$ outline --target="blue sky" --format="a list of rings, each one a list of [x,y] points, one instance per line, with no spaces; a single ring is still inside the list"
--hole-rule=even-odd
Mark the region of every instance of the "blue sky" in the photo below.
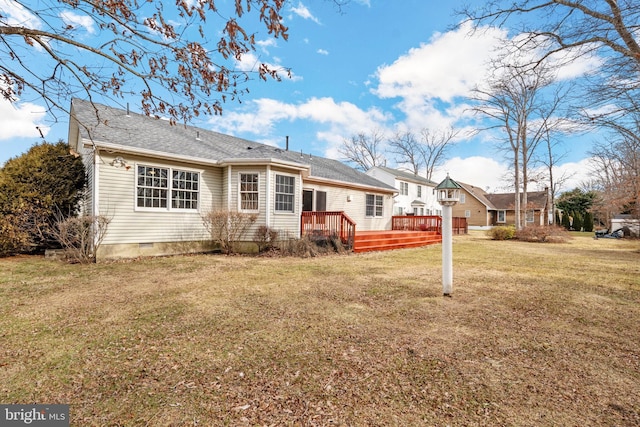
[[[192,123],[198,126],[281,147],[289,135],[289,149],[340,159],[338,150],[344,139],[361,132],[380,131],[390,135],[399,130],[410,130],[418,133],[423,127],[435,131],[452,127],[470,132],[478,124],[470,114],[467,97],[474,86],[483,81],[487,62],[498,39],[511,36],[504,30],[492,29],[470,36],[467,28],[452,29],[460,19],[452,9],[461,5],[460,1],[390,0],[352,0],[340,13],[331,1],[317,0],[293,1],[287,4],[284,14],[289,31],[289,41],[269,39],[264,32],[257,34],[259,47],[255,53],[246,57],[237,67],[251,67],[257,61],[292,68],[292,79],[283,76],[282,82],[251,81],[247,84],[250,91],[240,102],[231,101],[224,104],[224,114]],[[66,140],[68,123],[62,116],[55,124],[44,113],[41,103],[27,96],[12,105],[0,100],[0,165],[9,158],[25,153],[31,145],[41,140],[40,130],[48,141]],[[505,191],[507,184],[503,179],[509,164],[496,149],[494,135],[481,133],[472,137],[460,137],[450,151],[448,161],[437,171],[436,180],[442,179],[447,172],[455,179],[495,191]],[[575,174],[565,187],[569,190],[587,177],[587,154],[593,135],[566,139],[567,154],[557,173]],[[575,63],[567,73],[576,76],[594,65],[586,61]],[[0,0],[0,10],[9,15],[19,13],[9,0]],[[131,107],[135,112],[138,100],[131,98]],[[91,36],[92,28],[86,27],[85,36]]]

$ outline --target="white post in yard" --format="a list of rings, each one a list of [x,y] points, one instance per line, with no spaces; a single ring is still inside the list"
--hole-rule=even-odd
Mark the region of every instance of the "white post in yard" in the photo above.
[[[443,211],[441,227],[442,239],[442,274],[443,296],[452,296],[453,284],[452,249],[452,208],[459,200],[461,186],[447,175],[446,179],[436,186],[438,202],[442,205]]]
[[[443,205],[442,226],[442,273],[443,295],[446,296],[451,296],[453,285],[452,248],[452,207],[449,205]]]

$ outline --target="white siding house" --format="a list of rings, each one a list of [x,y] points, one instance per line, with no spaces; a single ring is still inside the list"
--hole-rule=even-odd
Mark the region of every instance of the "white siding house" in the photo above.
[[[393,201],[393,215],[441,215],[441,207],[437,200],[434,190],[437,184],[425,178],[410,172],[384,167],[376,166],[368,170],[366,174],[396,188],[398,192]]]
[[[289,237],[300,237],[301,215],[304,210],[344,212],[355,221],[358,230],[390,229],[395,188],[335,160],[296,153],[263,144],[189,126],[172,125],[168,122],[85,101],[73,99],[69,129],[69,145],[82,156],[88,175],[89,190],[84,207],[86,214],[103,215],[111,220],[97,255],[98,259],[192,252],[212,249],[208,233],[201,217],[208,212],[216,210],[238,211],[255,214],[258,219],[244,237],[248,241],[257,227],[265,225]]]

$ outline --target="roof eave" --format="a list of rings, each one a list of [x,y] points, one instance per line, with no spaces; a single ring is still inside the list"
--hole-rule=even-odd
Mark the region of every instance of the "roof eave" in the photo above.
[[[307,181],[310,182],[316,182],[322,184],[338,185],[346,187],[355,188],[365,190],[381,192],[390,193],[398,193],[397,189],[381,187],[371,186],[363,184],[348,182],[313,176],[308,176]]]

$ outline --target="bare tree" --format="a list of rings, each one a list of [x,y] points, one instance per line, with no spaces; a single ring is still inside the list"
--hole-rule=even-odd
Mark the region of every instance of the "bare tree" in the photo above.
[[[557,149],[559,142],[553,138],[552,133],[548,128],[543,137],[546,149],[545,154],[541,161],[546,170],[546,176],[541,178],[548,182],[548,187],[550,202],[550,211],[551,215],[550,220],[550,224],[555,224],[555,205],[556,197],[560,190],[566,182],[573,175],[563,172],[560,176],[556,176],[554,172],[558,163],[564,156],[564,153],[557,155]]]
[[[212,0],[165,2],[67,0],[17,1],[6,2],[7,7],[0,10],[0,97],[15,103],[20,96],[36,97],[43,100],[50,112],[68,112],[69,99],[74,96],[91,99],[97,96],[119,99],[132,93],[140,98],[142,111],[148,115],[168,115],[173,122],[185,122],[200,114],[219,115],[226,100],[239,98],[247,92],[245,82],[254,77],[265,80],[269,78],[280,79],[277,69],[259,62],[251,69],[246,71],[235,65],[247,54],[255,50],[256,36],[244,28],[255,25],[244,16],[253,16],[263,25],[270,37],[287,39],[288,33],[281,15],[285,2],[281,0],[259,0],[235,1],[233,7]]]
[[[489,0],[476,7],[467,6],[457,11],[476,25],[488,24],[502,26],[508,25],[526,35],[520,42],[520,47],[528,50],[544,46],[544,55],[537,60],[541,62],[551,55],[571,50],[573,54],[579,51],[585,54],[601,51],[607,51],[612,59],[633,64],[636,70],[640,67],[640,46],[634,35],[637,31],[640,17],[640,10],[636,0],[519,0],[515,1],[497,0]]]
[[[466,6],[458,12],[478,28],[485,24],[507,26],[520,33],[515,49],[537,52],[529,64],[536,66],[551,58],[559,64],[573,62],[580,56],[597,56],[602,63],[597,73],[591,75],[584,88],[593,95],[588,99],[583,99],[581,107],[599,108],[606,105],[608,110],[614,113],[618,111],[610,109],[608,104],[628,92],[640,90],[640,80],[628,78],[640,72],[640,45],[635,35],[640,27],[640,8],[636,0],[490,0],[477,7]]]
[[[594,164],[593,174],[601,192],[602,206],[605,211],[600,213],[608,220],[614,212],[631,214],[635,218],[640,219],[640,111],[636,110],[634,114],[626,114],[626,123],[619,120],[611,120],[607,115],[596,119],[600,125],[611,131],[611,136],[608,140],[597,143],[591,151]],[[633,98],[630,103],[635,105],[636,101]]]
[[[522,221],[522,210],[526,210],[528,206],[527,193],[530,180],[529,171],[534,154],[548,132],[563,122],[555,117],[564,95],[556,91],[552,101],[542,95],[553,83],[552,69],[547,66],[534,67],[517,65],[517,60],[510,62],[497,61],[493,66],[494,76],[488,80],[488,86],[484,88],[477,87],[473,99],[478,103],[473,109],[487,118],[490,123],[488,129],[501,129],[505,136],[505,147],[510,154],[514,175],[516,228],[526,227],[526,221]]]
[[[414,174],[418,175],[420,171],[425,165],[424,160],[420,154],[422,149],[421,145],[416,138],[414,133],[408,131],[404,132],[398,131],[393,137],[389,139],[389,152],[396,156],[395,161],[399,164],[407,165]]]
[[[387,163],[382,152],[382,145],[385,139],[384,134],[379,130],[373,130],[368,134],[361,132],[356,135],[352,135],[350,139],[344,139],[343,144],[337,151],[342,155],[344,160],[355,164],[357,168],[365,171],[375,166],[380,166]]]
[[[443,163],[446,158],[447,152],[452,142],[459,133],[459,131],[452,128],[440,131],[432,131],[426,128],[421,130],[419,141],[412,132],[399,132],[393,138],[389,140],[390,152],[396,155],[396,162],[409,165],[414,174],[418,175],[423,168],[425,171],[425,176],[428,180],[432,179],[435,169]]]

